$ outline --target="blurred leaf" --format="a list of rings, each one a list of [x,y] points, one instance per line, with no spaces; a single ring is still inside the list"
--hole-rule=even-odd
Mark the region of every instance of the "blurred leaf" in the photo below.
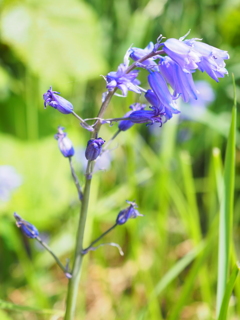
[[[234,288],[235,283],[239,273],[239,265],[236,265],[234,269],[231,274],[230,278],[227,284],[221,307],[220,312],[218,319],[220,320],[224,320],[227,319],[227,314],[229,302],[232,292]]]
[[[45,139],[40,142],[30,143],[25,144],[7,136],[1,135],[1,148],[0,152],[1,164],[6,164],[14,166],[23,179],[23,183],[18,189],[14,191],[11,201],[1,204],[0,209],[0,213],[17,211],[25,220],[29,219],[34,225],[37,221],[37,226],[41,228],[45,224],[54,217],[59,217],[59,215],[69,208],[71,201],[77,199],[75,187],[72,181],[68,160],[61,155],[56,142],[53,137]]]
[[[1,320],[11,320],[11,319],[6,313],[1,310],[0,311],[0,316]],[[0,302],[0,308],[1,306],[1,300]]]
[[[30,1],[27,0],[19,2],[15,1],[10,3],[6,1],[2,13],[2,41],[13,47],[20,59],[28,65],[32,71],[51,84],[57,84],[59,88],[62,85],[66,86],[74,78],[80,80],[93,78],[104,72],[106,65],[101,52],[100,42],[101,38],[100,26],[92,9],[86,4],[80,1],[74,0],[64,0],[60,1],[56,0],[49,1],[45,0],[41,1],[34,0]]]

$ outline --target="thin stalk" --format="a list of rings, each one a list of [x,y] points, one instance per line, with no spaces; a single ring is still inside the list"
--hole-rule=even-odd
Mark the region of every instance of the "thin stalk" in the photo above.
[[[107,230],[101,235],[91,243],[88,247],[83,250],[83,252],[84,254],[88,252],[91,247],[100,240],[107,234],[117,226],[117,223],[114,224],[114,225]]]
[[[82,202],[83,197],[83,193],[78,179],[76,175],[75,171],[73,167],[72,161],[72,157],[69,157],[69,162],[71,170],[71,172],[74,182],[76,186],[79,198],[79,200],[81,200]]]
[[[44,243],[40,237],[36,237],[35,239],[52,255],[56,262],[63,271],[68,279],[69,278],[71,277],[71,276],[68,269],[63,266],[63,265],[58,258],[54,253],[48,246],[45,242]]]
[[[122,249],[119,244],[111,242],[112,243],[103,243],[95,247],[91,247],[87,250],[90,251],[94,251],[98,249],[100,247],[107,245],[115,247],[118,249],[120,255],[123,256],[124,254],[123,250]],[[84,252],[86,250],[85,248]],[[87,253],[86,251],[85,253]]]
[[[89,131],[91,132],[95,130],[90,126],[78,115],[73,111],[72,110],[72,114],[79,120],[80,120],[81,125]]]
[[[102,153],[107,151],[107,148],[111,143],[118,135],[121,131],[120,128],[112,137],[109,141],[108,140],[104,147],[102,151]]]

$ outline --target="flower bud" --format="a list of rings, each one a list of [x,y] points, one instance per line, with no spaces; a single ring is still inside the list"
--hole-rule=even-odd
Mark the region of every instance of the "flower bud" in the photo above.
[[[14,213],[14,216],[16,220],[16,224],[18,228],[19,227],[24,235],[25,235],[29,238],[36,238],[39,234],[39,233],[36,227],[28,222],[24,220],[16,213]]]
[[[58,145],[60,150],[64,157],[71,157],[73,156],[75,152],[71,141],[67,136],[67,134],[63,131],[64,129],[64,127],[60,127],[59,125],[58,129],[58,133],[54,136],[57,141],[58,139]]]
[[[128,219],[132,218],[136,218],[138,216],[143,216],[143,215],[139,213],[136,209],[137,206],[135,202],[125,201],[131,205],[125,209],[121,210],[118,215],[116,221],[117,224],[120,225],[121,225],[127,222]]]
[[[125,131],[131,128],[134,124],[132,121],[128,120],[121,120],[118,125],[119,130],[121,131]],[[142,110],[145,108],[145,105],[143,105],[139,103],[135,103],[129,107],[132,111],[127,112],[123,117],[124,118],[128,118],[131,114],[131,113],[135,111]]]
[[[60,112],[64,114],[68,114],[73,112],[73,106],[69,101],[58,95],[60,93],[52,90],[52,87],[50,87],[50,88],[47,92],[43,94],[44,104],[45,109],[48,105],[56,109]]]
[[[87,147],[85,152],[85,156],[87,160],[92,161],[96,159],[100,154],[102,150],[102,146],[105,142],[106,141],[101,138],[98,138],[94,139],[90,139],[87,144]]]

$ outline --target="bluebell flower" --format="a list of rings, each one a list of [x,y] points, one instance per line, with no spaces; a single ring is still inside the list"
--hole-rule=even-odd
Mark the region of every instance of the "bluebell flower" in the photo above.
[[[139,87],[137,86],[141,83],[140,82],[137,78],[139,71],[140,70],[134,70],[128,73],[126,73],[126,71],[129,65],[129,57],[130,51],[128,50],[124,58],[124,63],[120,64],[116,72],[109,72],[106,77],[107,86],[106,86],[109,91],[113,91],[116,87],[122,91],[122,95],[118,95],[121,96],[126,97],[128,90],[138,93],[142,93]]]
[[[28,222],[24,220],[16,213],[14,213],[14,216],[16,220],[16,224],[18,228],[19,227],[23,233],[24,234],[29,238],[36,238],[39,234],[39,233],[36,227]]]
[[[203,72],[205,71],[208,75],[216,81],[219,82],[218,78],[223,78],[225,74],[229,74],[225,66],[226,65],[224,61],[225,60],[229,59],[229,55],[227,51],[224,51],[214,47],[202,42],[200,42],[200,39],[191,39],[189,40],[183,40],[184,44],[188,45],[191,49],[195,50],[199,55],[200,53],[200,60],[201,61],[197,62],[198,68],[198,69]]]
[[[167,84],[162,75],[158,72],[151,72],[148,77],[148,81],[151,88],[156,97],[154,100],[158,102],[158,104],[153,106],[158,108],[162,114],[163,112],[167,121],[168,120],[172,117],[172,114],[176,114],[180,113],[175,107],[176,104],[173,97],[170,93]],[[153,99],[153,95],[151,92],[151,99]],[[148,94],[148,98],[150,96],[149,92]]]
[[[85,152],[85,156],[87,160],[92,161],[94,160],[100,155],[102,150],[102,146],[105,142],[106,141],[101,138],[98,138],[94,139],[90,139],[87,144],[87,147]]]
[[[153,106],[158,107],[158,109],[162,111],[163,112],[164,112],[164,108],[161,104],[160,106],[160,102],[159,100],[155,94],[152,90],[147,90],[145,94],[145,97],[149,103]]]
[[[163,57],[161,57],[159,63],[159,69],[161,73],[164,77],[166,81],[170,84],[174,91],[173,96],[176,97],[181,96],[185,102],[188,102],[190,98],[191,99],[195,99],[199,98],[197,96],[198,92],[196,89],[191,73],[187,73],[183,71],[179,65],[177,63],[167,56]]]
[[[10,200],[11,196],[11,193],[22,184],[22,177],[19,175],[14,167],[7,165],[1,165],[0,168],[0,200],[5,201],[6,201]]]
[[[130,51],[130,58],[131,58],[135,61],[136,61],[151,53],[155,50],[155,44],[154,46],[153,42],[150,42],[147,47],[144,48],[144,49],[133,47],[129,49]],[[157,65],[155,61],[154,60],[159,58],[159,56],[157,54],[156,56],[149,58],[141,62],[141,64],[142,64],[149,67],[153,67]]]
[[[134,124],[134,123],[129,120],[123,120],[118,123],[118,127],[120,131],[125,131],[131,128]],[[128,112],[122,117],[124,118],[128,118],[132,112],[140,110],[143,110],[145,107],[146,106],[139,103],[136,103],[128,107],[132,110]]]
[[[198,100],[190,100],[190,104],[196,107],[204,109],[215,100],[215,93],[212,87],[209,82],[202,80],[200,81],[196,81],[195,84],[197,89],[199,93]]]
[[[151,110],[140,110],[132,112],[129,116],[130,121],[134,123],[147,123],[147,125],[151,125],[154,123],[160,123],[160,127],[164,121],[162,119],[165,115],[165,113],[161,112],[158,107],[153,106],[149,108],[153,109]]]
[[[193,70],[198,69],[198,64],[201,60],[200,54],[190,47],[185,43],[183,41],[172,38],[170,38],[160,45],[164,46],[162,47],[163,51],[181,67],[184,72],[191,73],[192,71]]]
[[[67,137],[67,133],[64,132],[64,127],[59,126],[58,129],[58,133],[54,136],[57,141],[58,139],[58,145],[59,149],[64,157],[72,157],[74,154],[75,153],[71,140]]]
[[[196,120],[204,114],[208,105],[212,103],[215,99],[215,94],[213,89],[209,82],[203,80],[201,81],[196,81],[195,83],[196,87],[199,92],[198,98],[197,100],[193,99],[189,99],[189,105],[194,108],[193,112],[191,113],[188,112],[186,108],[184,112],[184,110],[185,106],[183,102],[180,105],[182,109],[183,107],[183,111],[181,115],[181,119],[194,120]]]
[[[128,219],[135,218],[139,216],[143,216],[143,215],[139,213],[136,209],[137,206],[135,202],[125,201],[130,204],[129,205],[126,209],[121,210],[118,215],[116,220],[116,224],[121,225],[127,222]]]
[[[43,94],[44,103],[44,107],[50,106],[56,109],[60,112],[64,114],[68,114],[73,112],[73,106],[69,101],[58,95],[59,94],[60,94],[59,92],[55,91],[52,90],[52,87],[50,87],[50,88],[47,92]]]

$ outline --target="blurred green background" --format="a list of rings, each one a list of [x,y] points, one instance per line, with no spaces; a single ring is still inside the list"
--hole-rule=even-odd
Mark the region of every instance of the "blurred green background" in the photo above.
[[[0,166],[13,166],[19,181],[10,194],[0,199],[0,309],[0,320],[17,319],[60,319],[65,303],[67,280],[50,255],[42,250],[33,240],[26,239],[15,226],[13,215],[14,211],[38,228],[42,236],[63,262],[72,257],[79,211],[76,189],[71,179],[68,161],[62,157],[53,137],[59,124],[64,126],[77,151],[73,161],[82,183],[84,163],[83,151],[90,134],[70,115],[64,115],[49,107],[44,111],[42,95],[51,86],[74,104],[75,111],[83,118],[96,116],[105,87],[105,82],[101,76],[116,69],[123,59],[124,54],[131,45],[143,48],[161,34],[168,38],[180,38],[191,28],[190,37],[202,38],[205,42],[229,52],[231,59],[226,63],[230,76],[220,80],[218,84],[199,71],[194,74],[194,80],[207,80],[214,90],[215,98],[208,107],[199,109],[195,106],[182,106],[182,116],[177,115],[161,128],[148,128],[144,125],[135,126],[127,132],[120,134],[112,146],[110,167],[94,175],[85,243],[86,245],[113,224],[119,211],[127,206],[125,200],[136,200],[143,217],[129,221],[109,234],[104,241],[120,243],[125,254],[122,258],[114,247],[102,247],[86,256],[80,287],[76,319],[158,319],[209,320],[215,317],[219,199],[219,186],[216,179],[222,168],[233,103],[232,71],[235,75],[238,102],[240,98],[240,6],[238,1],[197,0],[185,1],[149,0],[53,0],[49,1],[25,0],[1,0],[0,71]],[[231,258],[232,264],[240,256],[239,237],[240,203],[240,154],[237,148],[234,221],[233,236],[235,245]],[[121,117],[132,103],[145,100],[130,92],[127,98],[114,97],[107,112],[107,117]],[[240,285],[238,280],[233,296],[230,302],[229,319],[240,319]],[[106,141],[118,130],[115,126],[102,128],[101,135]],[[142,86],[146,85],[146,77],[142,77]],[[236,145],[240,145],[239,134]]]

